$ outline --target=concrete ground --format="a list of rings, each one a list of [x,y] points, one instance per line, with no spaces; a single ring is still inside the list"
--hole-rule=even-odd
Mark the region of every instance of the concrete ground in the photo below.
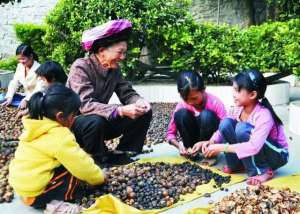
[[[280,106],[275,106],[274,108],[277,113],[283,121],[285,125],[286,135],[289,140],[290,150],[290,158],[288,164],[276,171],[276,177],[286,176],[291,174],[300,173],[300,169],[299,165],[300,161],[300,155],[296,153],[300,150],[300,135],[296,135],[292,133],[288,130],[288,117],[289,112],[288,105],[284,105]],[[242,188],[246,186],[245,182],[229,187],[229,192],[219,191],[212,194],[210,198],[200,198],[185,204],[163,212],[165,214],[178,214],[183,213],[189,209],[207,205],[208,201],[212,200],[216,202],[222,198],[225,195],[237,189]],[[18,196],[16,196],[14,200],[10,203],[6,203],[0,204],[0,214],[38,214],[43,213],[23,205]],[[140,155],[139,158],[148,157],[171,156],[177,156],[178,152],[175,148],[167,144],[159,144],[154,146],[154,150],[152,153]],[[290,100],[300,99],[300,88],[292,88],[291,93]],[[224,159],[222,156],[216,168],[221,168],[224,163]]]

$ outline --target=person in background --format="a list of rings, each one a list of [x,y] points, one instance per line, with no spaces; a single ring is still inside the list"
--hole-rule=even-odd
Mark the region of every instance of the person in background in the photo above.
[[[84,190],[79,183],[86,182],[91,185],[99,185],[103,183],[105,179],[105,174],[94,162],[92,158],[83,150],[79,146],[73,134],[70,130],[80,106],[80,100],[77,94],[70,89],[59,83],[55,83],[47,89],[45,93],[39,92],[35,93],[29,101],[29,116],[21,118],[25,129],[20,137],[20,141],[13,158],[9,166],[9,183],[20,197],[24,203],[35,208],[45,209],[47,203],[53,200],[66,201],[74,201],[83,197]]]
[[[43,92],[51,85],[56,82],[60,83],[65,84],[67,80],[67,76],[62,67],[60,64],[54,61],[47,61],[42,64],[41,64],[39,68],[35,71],[37,76],[37,83],[35,89],[33,93],[39,91]],[[28,114],[28,108],[22,110],[20,110],[17,115],[18,119],[19,118],[27,114]]]
[[[166,137],[168,142],[176,147],[182,156],[193,156],[191,150],[194,145],[200,141],[205,141],[210,139],[213,134],[218,128],[219,122],[226,114],[225,108],[221,100],[215,96],[205,91],[205,87],[204,82],[199,73],[190,71],[181,72],[177,80],[177,89],[183,101],[178,103],[172,115],[168,128]],[[178,131],[183,142],[178,142],[176,138]]]
[[[5,96],[5,101],[0,105],[7,106],[11,105],[14,99],[17,100],[21,99],[19,106],[19,108],[23,109],[27,107],[27,103],[33,93],[37,83],[37,79],[35,71],[37,70],[40,65],[38,62],[38,57],[31,47],[30,45],[22,44],[17,47],[16,51],[16,55],[19,63],[18,64],[13,79],[10,81],[7,92]],[[18,89],[22,85],[25,91],[25,97],[21,95],[16,93]]]
[[[236,75],[233,80],[233,95],[236,106],[230,110],[227,117],[221,121],[218,131],[212,137],[209,141],[194,146],[194,152],[202,151],[208,157],[224,151],[227,164],[222,171],[228,173],[233,173],[245,169],[249,177],[247,183],[251,185],[258,185],[272,178],[275,170],[287,163],[289,155],[288,150],[288,145],[281,120],[276,114],[268,100],[265,96],[267,86],[266,81],[262,73],[256,70],[247,70]]]
[[[78,59],[72,64],[66,85],[77,93],[80,97],[82,103],[80,109],[81,115],[77,117],[72,128],[78,142],[98,163],[104,162],[117,161],[122,160],[124,164],[132,161],[124,156],[116,158],[113,156],[109,157],[108,150],[103,140],[109,140],[121,136],[120,142],[116,148],[120,151],[128,151],[137,153],[142,151],[147,131],[149,127],[152,116],[152,111],[149,103],[138,94],[132,87],[130,83],[123,78],[119,64],[121,61],[125,60],[127,49],[127,44],[132,28],[132,24],[127,20],[113,20],[99,26],[85,31],[82,36],[82,44],[84,49],[90,53],[89,57]],[[115,91],[122,104],[123,105],[107,104]]]
[[[57,62],[53,61],[47,61],[40,65],[40,66],[36,71],[38,82],[37,84],[39,85],[38,88],[39,89],[43,91],[47,89],[48,87],[54,83],[60,83],[65,84],[67,80],[68,77],[65,72],[61,65]]]

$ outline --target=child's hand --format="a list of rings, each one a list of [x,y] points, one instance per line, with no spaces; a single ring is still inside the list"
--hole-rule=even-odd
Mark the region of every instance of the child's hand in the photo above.
[[[178,145],[178,147],[180,155],[184,156],[188,156],[188,152],[186,148],[185,147],[182,142],[179,142]]]
[[[203,145],[206,141],[201,141],[195,144],[194,145],[192,149],[191,150],[191,155],[194,156],[198,153],[201,152],[201,149]]]
[[[124,106],[118,107],[118,112],[121,117],[125,116],[131,118],[131,119],[135,119],[144,114],[145,113],[145,109],[138,106],[139,105],[133,104],[128,104],[130,105],[126,105]]]
[[[214,142],[210,141],[204,141],[202,145],[202,146],[201,150],[204,155],[207,151],[209,145],[214,144]]]
[[[224,147],[224,145],[222,144],[210,144],[207,148],[205,154],[204,152],[204,156],[210,158],[208,157],[213,157],[217,155],[218,154],[223,151]]]

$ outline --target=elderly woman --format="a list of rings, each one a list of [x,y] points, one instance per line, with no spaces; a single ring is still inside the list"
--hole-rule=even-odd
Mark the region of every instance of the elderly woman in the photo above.
[[[119,63],[125,59],[127,50],[127,41],[130,35],[132,27],[131,23],[127,20],[114,20],[84,32],[82,38],[82,45],[84,49],[90,53],[89,57],[76,60],[71,67],[70,73],[67,82],[67,86],[74,90],[80,96],[82,103],[80,110],[81,114],[76,120],[72,128],[77,140],[79,144],[99,162],[108,161],[110,158],[103,140],[107,140],[122,136],[116,150],[126,151],[141,152],[147,131],[149,127],[152,116],[150,104],[145,100],[134,90],[129,82],[124,80],[120,70]],[[122,105],[107,104],[115,91]]]

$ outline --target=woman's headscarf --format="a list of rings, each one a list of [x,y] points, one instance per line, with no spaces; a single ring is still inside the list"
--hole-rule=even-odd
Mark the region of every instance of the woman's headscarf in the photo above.
[[[83,32],[82,39],[81,43],[84,50],[89,51],[90,51],[95,41],[99,41],[100,40],[104,42],[110,40],[110,38],[118,38],[116,37],[126,31],[131,30],[132,26],[131,22],[125,19],[121,19],[119,20],[112,20],[106,23],[96,27],[90,29]]]

